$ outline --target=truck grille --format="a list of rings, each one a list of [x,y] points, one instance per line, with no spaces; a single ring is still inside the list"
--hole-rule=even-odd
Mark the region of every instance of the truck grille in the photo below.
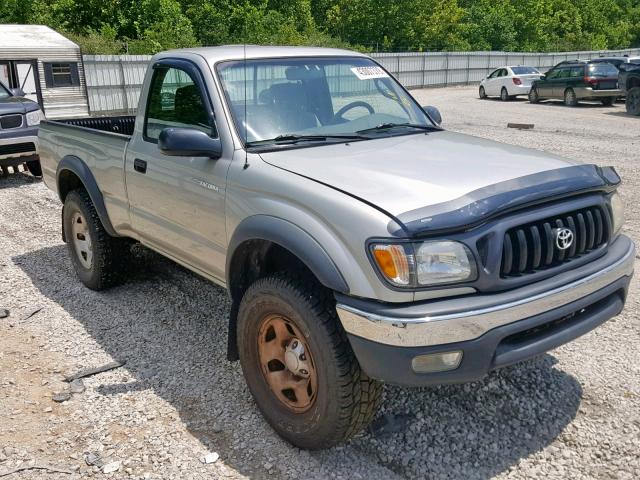
[[[9,155],[25,153],[35,153],[36,148],[33,142],[22,143],[5,145],[0,145],[0,155]]]
[[[0,116],[0,127],[3,129],[12,129],[21,127],[23,120],[22,115],[18,114],[8,115]]]
[[[533,272],[552,268],[597,249],[608,241],[610,220],[607,212],[599,207],[594,206],[512,228],[505,233],[502,252],[501,273],[502,278],[514,277]],[[566,249],[558,248],[558,234],[561,229],[569,229],[573,235],[572,241]]]

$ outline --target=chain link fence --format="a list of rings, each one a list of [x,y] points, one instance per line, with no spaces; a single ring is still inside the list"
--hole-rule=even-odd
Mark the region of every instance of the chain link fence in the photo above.
[[[565,60],[579,59],[584,60],[604,56],[640,56],[640,48],[623,50],[540,53],[482,52],[419,52],[397,53],[376,53],[370,54],[407,88],[418,88],[473,84],[479,82],[494,69],[507,65],[522,65],[533,66],[544,72],[554,65]],[[137,109],[138,100],[144,77],[151,56],[137,55],[85,55],[83,58],[91,115],[133,114]]]

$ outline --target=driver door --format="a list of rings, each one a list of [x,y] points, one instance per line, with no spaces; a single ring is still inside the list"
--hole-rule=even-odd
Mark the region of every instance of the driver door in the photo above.
[[[187,61],[165,59],[154,65],[142,132],[136,131],[126,154],[126,179],[133,229],[140,235],[142,242],[190,266],[222,280],[224,276],[226,253],[225,204],[226,180],[232,153],[228,148],[221,158],[165,156],[158,148],[158,136],[163,129],[171,127],[193,128],[204,131],[212,137],[217,136],[212,106],[200,72],[196,66]]]

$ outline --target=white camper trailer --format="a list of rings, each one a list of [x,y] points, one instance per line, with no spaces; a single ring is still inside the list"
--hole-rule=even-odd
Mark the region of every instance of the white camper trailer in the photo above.
[[[39,25],[6,25],[0,25],[0,81],[12,89],[19,88],[25,92],[25,96],[39,103],[48,119],[59,119],[88,116],[89,110],[81,52],[79,46],[48,27]]]

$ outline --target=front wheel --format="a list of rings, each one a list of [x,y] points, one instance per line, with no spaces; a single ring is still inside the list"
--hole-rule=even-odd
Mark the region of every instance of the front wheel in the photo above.
[[[616,99],[616,97],[606,97],[601,99],[601,102],[603,106],[611,106],[615,103]]]
[[[479,89],[479,98],[482,99],[486,99],[487,97],[486,92],[483,86],[480,86]]]
[[[528,95],[529,102],[534,104],[539,102],[540,98],[537,89],[534,87],[532,87]]]
[[[31,174],[35,177],[42,177],[42,170],[41,165],[39,160],[32,160],[34,161],[30,161],[26,162],[27,169],[28,169]]]
[[[328,448],[348,439],[370,423],[377,410],[381,394],[381,383],[371,379],[361,370],[335,312],[335,302],[324,288],[314,283],[280,274],[260,279],[250,286],[240,302],[237,325],[240,360],[245,378],[258,407],[268,422],[280,436],[299,448],[310,449]]]
[[[628,90],[625,103],[626,110],[628,114],[636,116],[640,116],[640,87],[635,87]]]
[[[564,96],[564,102],[566,106],[570,106],[572,107],[577,106],[578,102],[577,97],[574,90],[570,88],[565,91]]]

